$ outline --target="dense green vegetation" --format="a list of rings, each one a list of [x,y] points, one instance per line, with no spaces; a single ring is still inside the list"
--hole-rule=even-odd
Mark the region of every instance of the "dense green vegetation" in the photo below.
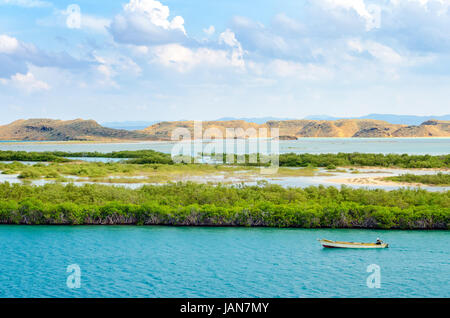
[[[18,162],[14,162],[9,164],[4,163],[0,163],[0,169],[3,174],[18,174],[20,179],[27,179],[50,178],[55,179],[70,175],[72,176],[85,177],[105,177],[110,175],[125,174],[131,174],[136,171],[141,171],[139,166],[116,163],[103,163],[99,162],[87,163],[48,163],[50,164],[38,163],[33,165],[29,165]]]
[[[67,177],[71,176],[78,177],[78,181],[83,181],[117,183],[157,183],[181,180],[191,177],[205,177],[222,176],[221,181],[224,182],[235,182],[247,180],[260,176],[260,171],[258,167],[249,167],[222,165],[190,164],[134,164],[118,162],[78,162],[56,163],[36,163],[32,165],[19,162],[7,163],[0,162],[0,170],[2,174],[17,175],[19,179],[53,179],[57,181],[64,182],[68,181]],[[287,177],[325,175],[314,168],[302,168],[298,169],[286,168],[280,167],[272,177]],[[227,177],[231,179],[227,181]]]
[[[0,151],[0,161],[24,161],[47,162],[66,162],[70,160],[64,158],[64,156],[59,156],[52,152],[37,152],[15,151]]]
[[[326,167],[329,169],[333,169],[337,167],[348,166],[365,166],[388,167],[415,168],[441,168],[450,167],[450,155],[435,156],[427,155],[409,155],[405,154],[401,155],[395,154],[376,154],[354,153],[322,154],[300,154],[290,153],[288,154],[281,154],[279,157],[279,165],[283,167],[304,167],[308,166],[319,167]]]
[[[346,228],[450,229],[450,192],[437,193],[420,190],[403,190],[390,191],[327,187],[287,188],[271,185],[227,187],[181,183],[158,186],[145,186],[135,190],[118,187],[95,185],[87,185],[79,187],[73,185],[49,184],[41,187],[3,183],[0,187],[0,223],[7,224],[125,224],[170,225],[235,226],[259,226],[316,228],[321,227]]]
[[[66,157],[95,158],[107,158],[130,159],[139,159],[143,161],[142,163],[150,163],[173,164],[170,154],[161,153],[151,150],[139,150],[137,151],[121,151],[108,153],[90,152],[64,152],[60,151],[46,152],[36,152],[14,151],[0,151],[0,161],[26,161],[49,162],[65,162],[69,161]]]
[[[114,176],[142,176],[152,174],[171,174],[176,172],[181,169],[187,174],[192,171],[204,170],[214,171],[214,167],[206,166],[202,170],[200,165],[183,165],[179,167],[175,165],[151,164],[141,165],[112,162],[105,163],[101,162],[67,163],[51,163],[47,164],[39,163],[33,165],[29,165],[18,162],[12,163],[0,163],[0,169],[3,174],[18,174],[20,179],[58,178],[65,176],[71,176],[92,178],[96,178]]]
[[[331,164],[335,166],[368,166],[391,167],[414,168],[435,168],[450,167],[450,155],[435,156],[427,155],[409,155],[405,154],[401,155],[395,154],[374,154],[352,153],[340,153],[338,154],[323,154],[319,155],[303,154],[288,154],[280,156],[280,166],[304,166],[309,164],[318,167],[326,167]]]
[[[438,173],[436,174],[428,175],[424,175],[404,174],[399,176],[389,177],[384,178],[387,180],[398,182],[414,183],[418,183],[430,185],[443,186],[450,186],[450,174]]]
[[[315,154],[298,154],[290,153],[288,154],[280,154],[279,159],[279,165],[282,167],[325,167],[329,169],[333,169],[344,166],[366,166],[389,167],[414,168],[450,168],[450,155],[442,155],[438,156],[426,155],[371,154],[359,153]],[[126,162],[134,164],[151,164],[155,163],[164,164],[173,164],[170,154],[161,153],[151,150],[139,150],[137,151],[124,151],[107,153],[91,152],[80,152],[76,153],[55,151],[56,152],[24,152],[0,151],[0,161],[67,161],[66,157],[81,157],[114,158],[131,159]],[[250,160],[251,156],[229,155],[227,160],[227,154],[212,154],[227,163],[232,164],[238,163],[244,165],[256,166],[267,165],[273,158],[258,154],[253,155],[257,159],[254,163]],[[185,162],[191,163],[193,159],[189,157],[184,159]]]

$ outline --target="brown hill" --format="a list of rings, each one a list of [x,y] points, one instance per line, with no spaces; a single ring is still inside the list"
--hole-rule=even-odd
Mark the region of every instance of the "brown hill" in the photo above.
[[[279,128],[279,138],[283,140],[293,140],[305,137],[363,137],[367,138],[380,137],[450,137],[450,122],[432,120],[424,123],[418,126],[410,126],[393,124],[383,121],[367,119],[353,119],[351,120],[342,120],[330,121],[322,120],[318,121],[314,120],[301,120],[269,121],[264,124],[259,124],[249,123],[241,120],[229,121],[212,121],[202,122],[202,126],[204,137],[204,138],[214,136],[220,138],[220,136],[226,136],[226,128],[243,128],[242,132],[250,128],[256,129],[261,128]],[[172,132],[177,128],[187,128],[192,136],[194,136],[193,129],[194,125],[194,121],[184,121],[182,122],[164,122],[153,125],[141,131],[154,137],[161,140],[171,140]],[[234,138],[248,138],[243,134],[239,134]]]
[[[430,120],[417,126],[396,125],[384,121],[365,119],[357,119],[353,120],[320,121],[312,120],[301,120],[269,121],[264,124],[250,123],[242,120],[222,121],[210,121],[202,122],[203,137],[208,139],[215,138],[226,138],[228,128],[234,129],[235,134],[227,137],[232,138],[248,138],[247,132],[251,129],[257,132],[259,128],[266,128],[270,134],[270,128],[279,128],[279,139],[284,140],[293,140],[306,137],[438,137],[450,137],[450,121],[444,121]],[[0,126],[0,140],[60,141],[81,140],[115,141],[122,140],[171,140],[172,134],[176,128],[186,128],[190,133],[194,139],[194,121],[162,122],[151,126],[141,131],[130,131],[103,127],[93,120],[85,120],[79,119],[66,121],[46,119],[30,119],[28,120],[19,120],[7,125]]]
[[[438,121],[436,120],[428,121],[419,126],[411,126],[391,124],[384,121],[369,119],[345,119],[336,121],[318,120],[297,120],[269,121],[262,125],[250,123],[241,120],[227,121],[208,121],[202,123],[203,133],[210,137],[213,136],[226,136],[226,128],[242,128],[244,131],[250,128],[258,129],[259,128],[279,128],[279,135],[281,140],[293,140],[305,137],[363,137],[367,138],[380,137],[450,137],[450,122]],[[187,128],[193,137],[194,121],[184,121],[182,122],[164,122],[153,125],[141,131],[161,140],[171,140],[172,132],[177,128]],[[246,138],[246,135],[238,135],[237,138]]]
[[[93,120],[85,120],[79,119],[66,121],[46,119],[30,119],[28,120],[18,120],[8,125],[0,126],[0,140],[11,140],[50,141],[90,140],[156,140],[151,136],[137,132],[107,128],[103,127]]]
[[[395,137],[450,137],[450,121],[444,121],[430,120],[423,123],[419,126],[409,126],[403,127],[394,132],[393,135]]]
[[[311,137],[389,137],[396,130],[402,126],[400,125],[394,125],[383,121],[364,119],[362,120],[343,120],[329,121],[323,120],[319,121],[313,120],[302,120],[280,121],[270,121],[265,124],[271,128],[280,128],[280,136]]]
[[[241,120],[235,120],[231,121],[206,121],[202,122],[202,134],[210,139],[216,138],[221,139],[227,137],[226,128],[233,128],[236,132],[235,136],[231,136],[231,138],[246,138],[235,129],[242,128],[243,132],[250,128],[258,129],[265,126],[260,124],[251,123]],[[179,121],[177,122],[163,122],[155,124],[139,132],[141,132],[156,137],[161,140],[171,140],[173,131],[178,128],[184,128],[188,130],[192,138],[194,138],[194,121]]]

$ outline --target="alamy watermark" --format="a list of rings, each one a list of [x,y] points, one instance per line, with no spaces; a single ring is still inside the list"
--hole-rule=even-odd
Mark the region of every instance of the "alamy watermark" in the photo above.
[[[377,289],[381,288],[381,268],[379,265],[375,264],[371,264],[367,267],[366,271],[371,274],[367,277],[366,282],[367,287],[373,289],[373,288],[377,288]]]
[[[80,266],[76,264],[72,264],[67,267],[66,272],[70,275],[67,277],[66,284],[69,289],[77,289],[81,288],[81,270]]]
[[[67,15],[66,22],[66,26],[71,29],[80,29],[81,27],[82,18],[81,13],[81,9],[79,5],[75,4],[72,4],[67,7],[65,14]]]
[[[178,127],[172,131],[171,139],[177,143],[172,147],[171,155],[174,162],[181,163],[192,160],[195,163],[205,162],[205,158],[212,159],[215,164],[244,164],[257,165],[261,166],[261,174],[273,174],[277,172],[279,167],[279,128],[249,128],[245,129],[241,127],[224,128],[220,129],[216,127],[208,128],[204,130],[202,121],[194,121],[193,130],[185,127]]]

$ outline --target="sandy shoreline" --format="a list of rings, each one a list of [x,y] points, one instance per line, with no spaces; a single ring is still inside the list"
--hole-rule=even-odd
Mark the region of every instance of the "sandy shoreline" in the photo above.
[[[94,141],[0,141],[0,146],[1,144],[14,145],[40,145],[44,144],[49,145],[60,145],[81,144],[132,144],[155,143],[170,143],[173,141],[160,141],[152,140],[148,141],[134,140],[98,140]]]
[[[381,173],[387,173],[391,171],[389,170],[402,170],[414,172],[417,171],[421,171],[442,172],[450,172],[450,168],[411,168],[393,167],[363,166],[346,166],[342,167],[336,167],[339,169],[341,168],[346,169],[363,170],[361,169],[368,170],[372,170],[369,172],[362,172],[365,173],[377,173],[378,171]]]
[[[392,181],[384,180],[384,177],[362,177],[358,178],[346,178],[328,179],[327,182],[338,183],[344,185],[366,185],[371,186],[369,185],[385,186],[408,187],[423,187],[421,186],[429,187],[433,187],[433,185],[424,184],[418,183],[396,182]]]
[[[106,139],[104,140],[101,139],[97,140],[81,140],[59,141],[35,141],[5,140],[0,140],[0,144],[4,143],[7,144],[82,144],[115,143],[119,144],[124,143],[173,143],[179,141],[165,140],[136,140],[114,139]],[[450,137],[446,136],[439,137],[377,137],[369,138],[347,137],[302,137],[295,140],[277,140],[280,141],[298,141],[304,139],[327,139],[340,140],[344,139],[361,140],[386,140],[393,139],[391,140],[404,139],[423,139],[427,140],[432,139],[450,139]],[[205,142],[209,142],[214,141],[209,139],[187,139],[183,141],[196,141],[201,140]],[[245,138],[252,140],[267,139],[271,138],[257,138]],[[219,140],[227,140],[225,137]]]

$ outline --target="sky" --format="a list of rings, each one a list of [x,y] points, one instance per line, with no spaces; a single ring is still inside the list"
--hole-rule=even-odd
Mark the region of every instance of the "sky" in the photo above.
[[[21,118],[92,119],[100,122],[115,121],[142,121],[190,119],[205,120],[223,117],[274,117],[303,118],[309,115],[352,117],[375,113],[422,115],[441,115],[450,113],[450,0],[213,0],[116,0],[0,0],[0,104],[2,125]]]

